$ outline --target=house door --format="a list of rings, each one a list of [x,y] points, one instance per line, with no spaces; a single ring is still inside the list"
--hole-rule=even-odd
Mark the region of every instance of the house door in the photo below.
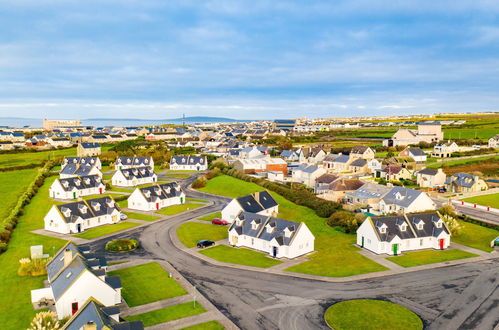
[[[80,233],[81,231],[81,224],[77,224],[77,232]]]
[[[361,247],[364,248],[364,238],[362,235],[361,242]]]
[[[102,194],[103,193],[103,189],[101,188],[99,188],[99,194]]]
[[[393,254],[396,255],[398,254],[398,244],[393,244],[392,246]]]
[[[73,315],[78,311],[78,302],[73,302],[71,305],[72,316]]]
[[[444,249],[444,247],[445,239],[439,239],[439,245],[440,249]]]
[[[76,199],[76,192],[73,192],[73,199]]]
[[[112,218],[113,223],[116,223],[118,219],[116,215],[113,215]]]
[[[184,198],[182,197],[180,197],[180,204],[183,204],[184,202]]]
[[[159,210],[159,203],[156,203],[156,210]]]
[[[278,251],[278,249],[275,245],[273,248],[273,257],[276,258]]]
[[[200,170],[200,166],[199,165],[196,167],[198,172]]]
[[[232,236],[232,244],[233,246],[237,245],[238,241],[238,236]]]

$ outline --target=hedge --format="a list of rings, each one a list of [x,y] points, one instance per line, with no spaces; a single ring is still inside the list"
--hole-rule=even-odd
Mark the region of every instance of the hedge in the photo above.
[[[14,171],[19,170],[30,169],[40,167],[44,165],[43,163],[30,163],[32,164],[23,165],[8,167],[0,168],[0,172]]]
[[[115,239],[117,240],[113,240],[106,243],[105,250],[111,252],[123,252],[135,250],[139,245],[138,241],[134,239]]]

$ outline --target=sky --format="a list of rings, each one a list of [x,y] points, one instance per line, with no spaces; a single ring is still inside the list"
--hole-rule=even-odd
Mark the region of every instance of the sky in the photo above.
[[[499,0],[384,1],[368,0],[329,1],[227,0],[200,1],[134,0],[99,1],[45,0],[12,0],[0,2],[0,117],[59,118],[133,118],[164,119],[185,116],[215,116],[239,119],[256,119],[334,117],[453,112],[499,111]]]

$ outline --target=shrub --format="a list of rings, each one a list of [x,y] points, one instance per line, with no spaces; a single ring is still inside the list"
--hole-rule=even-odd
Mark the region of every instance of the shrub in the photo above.
[[[339,210],[332,214],[329,218],[327,222],[328,225],[332,227],[339,226],[345,227],[347,233],[353,233],[357,230],[358,226],[358,221],[353,213],[347,211],[341,210]]]
[[[137,240],[133,239],[115,239],[117,240],[113,240],[106,243],[105,250],[111,252],[121,252],[132,251],[139,247],[139,243]]]
[[[206,177],[202,176],[201,176],[192,183],[192,188],[197,189],[201,188],[206,186],[207,181]]]
[[[29,327],[28,330],[43,330],[47,329],[56,330],[61,329],[64,323],[58,321],[56,312],[47,311],[45,312],[40,312],[36,314]]]
[[[47,264],[50,259],[46,258],[36,259],[23,258],[19,260],[20,266],[18,270],[18,275],[23,276],[38,276],[47,274],[46,269]]]

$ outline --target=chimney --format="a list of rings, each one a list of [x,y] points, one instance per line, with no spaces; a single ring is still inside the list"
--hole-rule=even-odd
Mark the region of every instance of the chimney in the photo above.
[[[260,203],[260,192],[255,192],[254,197],[257,202]]]
[[[83,330],[97,330],[97,326],[95,322],[91,321],[89,321],[83,326]]]
[[[73,257],[72,252],[69,248],[66,248],[64,252],[64,267],[67,267],[71,262]]]

